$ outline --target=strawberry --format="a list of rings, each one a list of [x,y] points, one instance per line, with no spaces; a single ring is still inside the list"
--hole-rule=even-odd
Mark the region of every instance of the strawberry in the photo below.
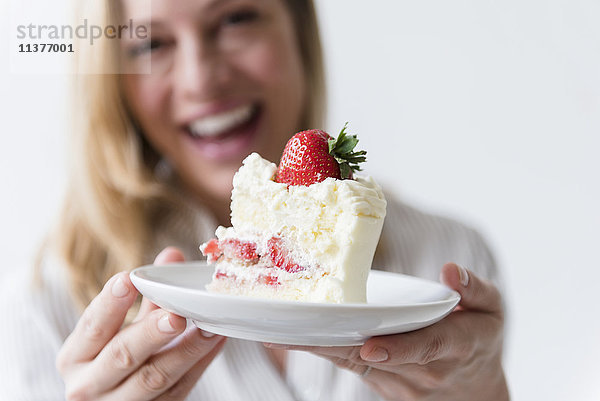
[[[361,171],[359,163],[366,161],[366,151],[353,152],[354,148],[358,142],[356,135],[346,135],[347,123],[341,131],[337,138],[333,138],[325,132],[317,129],[308,130],[297,133],[289,140],[284,149],[279,166],[276,178],[277,182],[292,185],[310,185],[324,180],[329,177],[340,179],[352,179],[353,171]]]
[[[305,268],[295,263],[294,262],[289,255],[287,249],[283,246],[281,238],[276,237],[272,237],[267,241],[268,251],[268,255],[273,265],[288,272],[293,273],[298,272],[303,270]]]
[[[259,256],[256,250],[256,244],[252,242],[237,240],[239,239],[225,239],[220,241],[214,238],[201,246],[200,249],[203,255],[207,256],[207,261],[210,263],[217,261],[223,254],[226,258],[233,259],[240,259],[252,263],[258,262]]]
[[[210,263],[217,261],[224,251],[220,247],[219,241],[215,238],[213,238],[206,243],[201,245],[200,249],[203,255],[207,256],[207,261]]]
[[[259,256],[258,256],[255,243],[246,241],[242,241],[238,239],[226,239],[220,242],[220,246],[222,249],[224,255],[229,258],[234,258],[255,263],[258,261]]]
[[[218,279],[226,279],[232,277],[230,276],[224,272],[220,271],[216,271],[215,274],[215,278]]]
[[[276,277],[272,275],[262,275],[262,274],[258,277],[258,281],[260,284],[272,286],[276,286],[281,284],[277,278],[278,277]]]

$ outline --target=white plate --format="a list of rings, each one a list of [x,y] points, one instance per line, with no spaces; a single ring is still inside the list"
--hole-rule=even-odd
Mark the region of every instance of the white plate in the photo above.
[[[196,325],[204,330],[225,336],[264,342],[303,345],[337,346],[360,345],[369,337],[410,331],[425,327],[442,319],[456,306],[460,298],[459,294],[438,283],[409,276],[372,270],[369,275],[366,304],[333,304],[270,300],[210,293],[205,290],[205,285],[211,281],[214,266],[207,266],[205,262],[189,262],[162,266],[152,265],[138,268],[131,272],[131,280],[141,293],[159,306],[174,313],[193,320]]]

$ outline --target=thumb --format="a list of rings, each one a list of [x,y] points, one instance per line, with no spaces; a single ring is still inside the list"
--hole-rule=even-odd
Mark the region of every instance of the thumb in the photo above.
[[[501,295],[497,288],[489,281],[479,277],[472,272],[454,263],[447,263],[442,268],[440,276],[441,281],[452,289],[456,291],[462,296],[459,305],[465,309],[475,310],[485,312],[493,312],[502,313],[502,306]]]
[[[171,263],[176,262],[183,262],[185,259],[183,253],[178,248],[170,246],[164,249],[156,256],[154,263],[155,265]]]

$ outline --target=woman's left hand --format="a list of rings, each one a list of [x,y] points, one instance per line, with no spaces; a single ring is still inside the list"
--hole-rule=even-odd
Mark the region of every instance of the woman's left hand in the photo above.
[[[500,293],[493,284],[450,262],[442,268],[441,281],[461,294],[461,301],[455,310],[440,322],[423,329],[407,333],[370,338],[364,345],[355,347],[328,347],[284,346],[267,343],[267,347],[309,351],[330,360],[340,367],[351,370],[359,375],[379,394],[386,399],[406,401],[417,400],[508,400],[509,396],[502,366],[502,353],[504,316]]]

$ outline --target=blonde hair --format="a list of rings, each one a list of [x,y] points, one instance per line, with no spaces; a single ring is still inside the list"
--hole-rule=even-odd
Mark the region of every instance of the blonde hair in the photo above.
[[[160,157],[140,134],[128,109],[122,92],[118,74],[75,75],[73,99],[74,126],[70,152],[72,156],[69,183],[59,222],[52,241],[68,270],[72,295],[80,307],[85,307],[98,293],[109,277],[124,269],[130,269],[149,262],[147,244],[151,244],[151,227],[161,211],[181,207],[182,203],[167,185],[156,178],[154,172]],[[324,69],[316,15],[312,0],[283,0],[293,18],[300,54],[303,61],[308,96],[301,122],[302,127],[318,127],[323,123],[325,110]],[[85,68],[91,63],[109,63],[107,69],[119,62],[115,41],[101,40],[94,47],[94,54],[80,52],[78,62],[80,67]],[[96,23],[102,27],[118,22],[119,11],[115,1],[94,2]]]

